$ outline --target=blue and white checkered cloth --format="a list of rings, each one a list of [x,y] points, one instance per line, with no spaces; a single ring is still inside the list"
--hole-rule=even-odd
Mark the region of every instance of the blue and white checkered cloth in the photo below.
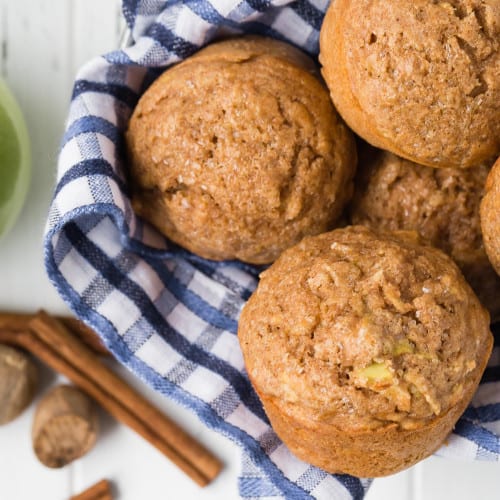
[[[218,35],[251,32],[270,36],[291,42],[313,55],[318,54],[318,34],[328,0],[123,0],[123,10],[134,41],[130,47],[93,59],[80,70],[75,83],[66,130],[59,156],[57,185],[50,211],[45,242],[45,256],[48,273],[59,292],[75,313],[98,332],[117,359],[158,391],[192,409],[205,424],[240,444],[243,451],[243,465],[238,489],[243,498],[275,498],[362,499],[370,481],[345,475],[331,475],[295,459],[275,435],[247,378],[236,334],[239,312],[257,283],[258,269],[239,263],[216,263],[199,258],[173,245],[135,217],[131,208],[122,155],[123,130],[141,93],[166,66],[184,59]],[[438,454],[455,458],[500,460],[500,348],[497,344],[477,395]]]

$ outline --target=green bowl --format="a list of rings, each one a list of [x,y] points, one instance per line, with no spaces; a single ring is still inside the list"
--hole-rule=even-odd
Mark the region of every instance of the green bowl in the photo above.
[[[0,78],[0,236],[4,235],[13,225],[24,203],[29,186],[31,170],[31,156],[29,136],[25,121],[19,106],[5,82]]]

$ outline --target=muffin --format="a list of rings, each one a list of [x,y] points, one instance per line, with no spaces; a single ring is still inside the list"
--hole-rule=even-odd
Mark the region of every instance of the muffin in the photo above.
[[[459,2],[423,0],[334,0],[328,10],[320,33],[320,59],[323,74],[336,107],[351,129],[373,145],[424,165],[460,168],[492,163],[500,153],[500,70],[500,2],[496,0],[464,0]]]
[[[467,169],[437,169],[419,165],[386,152],[372,150],[370,157],[361,162],[355,182],[355,192],[350,208],[350,219],[353,224],[360,224],[383,230],[416,230],[432,244],[444,251],[454,259],[480,300],[490,312],[492,319],[500,319],[500,278],[491,265],[485,252],[481,230],[479,208],[489,168],[483,166]]]
[[[242,311],[238,332],[247,372],[276,433],[298,457],[331,473],[347,473],[362,477],[384,476],[408,467],[432,453],[438,448],[468,404],[478,384],[492,348],[493,338],[489,329],[489,317],[454,262],[439,249],[419,244],[417,232],[377,232],[362,226],[350,226],[305,239],[282,254],[274,264],[263,273],[258,287]]]
[[[489,258],[497,273],[500,274],[500,157],[496,162],[488,175],[485,187],[485,194],[480,207],[480,218],[484,241],[485,249]]]
[[[305,235],[320,233],[332,228],[352,193],[352,178],[357,164],[354,137],[335,111],[312,60],[291,45],[260,37],[244,37],[219,42],[200,51],[194,56],[164,72],[142,96],[131,118],[126,135],[133,206],[136,212],[174,242],[203,257],[216,260],[235,259],[257,264],[271,263],[284,249],[296,243]]]

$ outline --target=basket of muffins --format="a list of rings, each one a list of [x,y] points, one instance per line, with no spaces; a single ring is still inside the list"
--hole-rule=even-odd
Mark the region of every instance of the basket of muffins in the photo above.
[[[408,467],[435,452],[442,445],[476,391],[494,344],[489,324],[500,319],[500,160],[492,167],[500,154],[500,4],[495,0],[433,1],[333,0],[321,25],[319,59],[314,60],[292,44],[262,36],[247,35],[219,39],[163,72],[142,95],[128,123],[125,138],[127,180],[135,213],[170,241],[206,260],[243,262],[261,271],[258,286],[242,309],[238,325],[238,337],[249,378],[276,433],[297,457],[326,471],[365,477],[386,476]]]

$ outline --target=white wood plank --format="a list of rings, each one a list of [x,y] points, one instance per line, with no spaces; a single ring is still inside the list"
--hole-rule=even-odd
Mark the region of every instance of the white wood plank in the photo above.
[[[126,26],[121,11],[121,0],[75,0],[71,2],[73,23],[72,52],[72,73],[75,74],[79,67],[88,61],[97,56],[113,50],[117,48],[123,31]]]
[[[484,500],[496,500],[500,494],[500,464],[492,462],[468,462],[437,457],[432,456],[406,471],[384,478],[379,478],[375,480],[366,496],[366,500],[469,500],[473,498]]]
[[[462,500],[476,499],[481,500],[495,500],[500,498],[500,463],[490,462],[468,462],[435,457],[431,457],[419,464],[420,472],[418,476],[420,484],[416,485],[416,493],[415,500],[441,500],[445,499]]]
[[[7,43],[7,7],[5,3],[5,0],[1,0],[0,3],[0,76],[5,77],[6,75],[6,63],[7,55],[6,51]]]
[[[414,500],[413,482],[414,468],[409,469],[390,476],[375,479],[370,488],[364,500]]]
[[[70,85],[68,41],[71,30],[68,13],[70,3],[66,0],[1,0],[0,9],[2,20],[5,58],[3,68],[7,82],[18,100],[26,119],[31,139],[33,163],[31,183],[25,206],[15,226],[0,242],[1,281],[0,298],[0,307],[4,309],[24,309],[28,303],[34,308],[51,306],[60,310],[67,310],[47,279],[43,263],[42,235],[55,178],[57,152],[61,137],[71,89]]]

